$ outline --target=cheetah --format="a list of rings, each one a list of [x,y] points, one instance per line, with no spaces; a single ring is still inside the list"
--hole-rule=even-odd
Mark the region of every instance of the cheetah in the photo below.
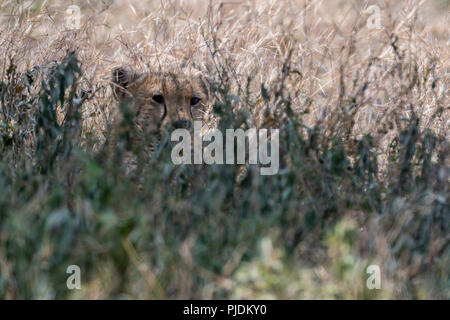
[[[204,120],[207,113],[209,96],[209,91],[206,79],[202,76],[188,76],[182,73],[162,72],[152,72],[138,73],[130,68],[121,66],[113,69],[111,83],[113,95],[119,104],[126,105],[131,114],[133,129],[128,131],[133,133],[130,139],[133,145],[145,145],[148,154],[153,153],[155,144],[161,137],[161,128],[169,128],[173,129],[184,128],[189,129],[195,120]],[[121,132],[130,128],[120,128],[119,122],[123,120],[123,114],[115,122],[111,137],[108,143],[109,153],[116,148]]]

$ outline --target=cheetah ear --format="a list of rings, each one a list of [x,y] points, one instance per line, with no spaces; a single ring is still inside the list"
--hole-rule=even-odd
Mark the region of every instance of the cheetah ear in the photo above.
[[[111,85],[113,92],[114,96],[117,100],[121,100],[128,96],[131,96],[129,89],[134,84],[139,80],[140,76],[130,69],[122,66],[112,68],[112,78]]]

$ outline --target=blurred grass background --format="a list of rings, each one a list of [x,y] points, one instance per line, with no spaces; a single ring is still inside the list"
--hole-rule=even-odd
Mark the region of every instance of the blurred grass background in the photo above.
[[[367,29],[367,1],[260,1],[256,2],[156,1],[3,1],[0,5],[0,297],[6,299],[191,299],[231,299],[449,299],[449,258],[449,1],[372,1],[380,7],[381,29]],[[174,166],[170,159],[170,146],[163,143],[156,157],[146,160],[139,148],[133,150],[141,160],[131,172],[119,163],[128,144],[125,135],[113,159],[108,158],[103,148],[116,109],[109,86],[110,69],[119,64],[131,65],[138,70],[174,70],[181,73],[200,72],[209,77],[212,89],[211,120],[222,130],[231,127],[280,128],[282,167],[277,176],[260,176],[257,166]],[[74,3],[81,7],[81,29],[70,29],[65,22],[66,7]],[[381,290],[368,290],[366,266],[374,264],[381,266]],[[67,290],[67,266],[80,265],[82,290]]]

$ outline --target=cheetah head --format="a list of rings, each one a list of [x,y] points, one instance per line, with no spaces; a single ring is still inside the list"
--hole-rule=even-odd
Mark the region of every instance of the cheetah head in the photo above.
[[[207,83],[203,77],[199,76],[194,76],[190,77],[184,74],[157,72],[138,73],[128,68],[122,67],[117,67],[112,70],[112,80],[111,84],[115,98],[120,102],[126,102],[131,107],[135,114],[134,118],[137,126],[144,131],[158,131],[163,127],[168,125],[174,128],[190,128],[194,120],[202,120],[205,115],[208,102],[208,88]]]

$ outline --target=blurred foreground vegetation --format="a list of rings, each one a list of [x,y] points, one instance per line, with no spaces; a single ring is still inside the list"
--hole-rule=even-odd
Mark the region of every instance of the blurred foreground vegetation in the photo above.
[[[279,128],[282,166],[277,176],[261,176],[256,165],[243,172],[239,165],[195,166],[174,166],[170,159],[170,145],[164,142],[150,161],[141,161],[130,173],[120,163],[120,158],[127,147],[126,134],[114,159],[109,159],[94,136],[83,131],[80,115],[89,94],[79,88],[77,80],[81,74],[76,53],[46,69],[35,68],[25,73],[17,73],[12,61],[1,84],[0,151],[0,298],[76,298],[235,298],[239,299],[266,298],[365,298],[449,298],[449,194],[448,141],[427,129],[421,129],[419,119],[412,111],[410,117],[397,119],[401,129],[391,141],[387,167],[380,167],[372,136],[368,134],[357,138],[347,135],[345,119],[336,123],[332,131],[319,122],[313,128],[302,124],[301,116],[292,111],[289,98],[281,86],[275,90],[261,85],[261,97],[276,104],[279,111],[265,121]],[[230,88],[224,69],[218,69],[220,76],[211,83],[216,99],[214,107],[220,129],[248,127],[245,114],[235,111],[234,107],[240,100]],[[381,290],[368,290],[366,267],[373,264],[381,266]],[[81,269],[81,290],[67,290],[68,265],[78,265]]]

